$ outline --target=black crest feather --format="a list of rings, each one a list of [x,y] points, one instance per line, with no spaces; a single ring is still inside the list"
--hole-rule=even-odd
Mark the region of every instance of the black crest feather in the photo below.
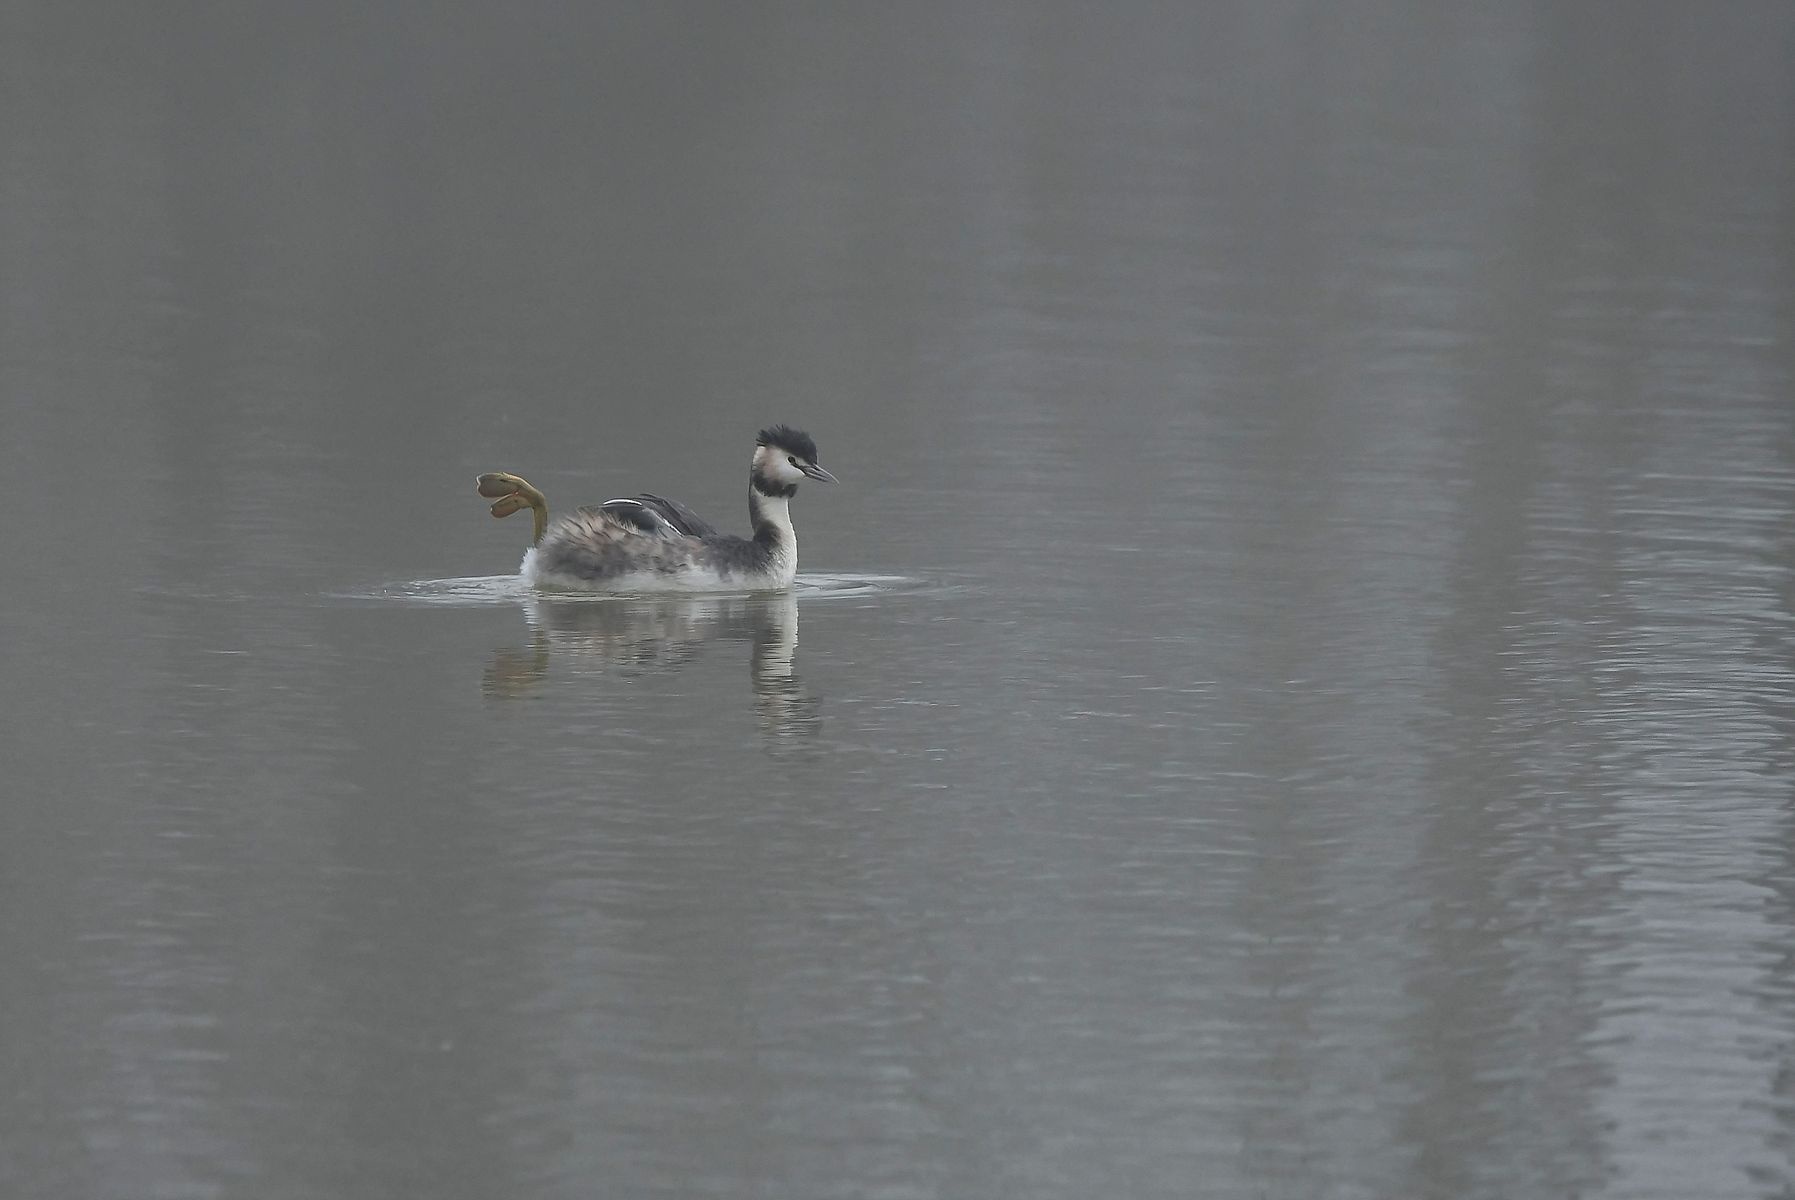
[[[806,433],[782,424],[761,430],[757,437],[757,445],[772,447],[800,457],[813,464],[819,463],[815,441]]]

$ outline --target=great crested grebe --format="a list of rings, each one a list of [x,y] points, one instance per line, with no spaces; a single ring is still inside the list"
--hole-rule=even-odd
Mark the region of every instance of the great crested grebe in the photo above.
[[[749,539],[721,533],[682,504],[649,494],[610,500],[601,505],[578,508],[550,523],[544,494],[518,476],[502,472],[479,475],[478,494],[494,501],[490,511],[500,519],[529,507],[534,514],[534,538],[519,570],[528,581],[541,588],[609,592],[679,591],[771,591],[790,587],[796,575],[797,545],[788,504],[803,479],[835,483],[835,477],[818,465],[816,445],[809,435],[781,424],[760,431],[751,464],[749,501],[752,535]]]

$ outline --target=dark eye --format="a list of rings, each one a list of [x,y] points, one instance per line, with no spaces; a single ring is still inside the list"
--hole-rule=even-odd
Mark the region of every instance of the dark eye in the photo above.
[[[788,456],[788,462],[795,467],[797,463],[795,456]]]

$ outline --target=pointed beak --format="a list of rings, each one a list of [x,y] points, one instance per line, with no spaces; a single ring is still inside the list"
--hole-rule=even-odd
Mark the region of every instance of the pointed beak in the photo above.
[[[826,470],[815,464],[804,464],[799,469],[809,478],[823,482],[837,482],[836,477]]]

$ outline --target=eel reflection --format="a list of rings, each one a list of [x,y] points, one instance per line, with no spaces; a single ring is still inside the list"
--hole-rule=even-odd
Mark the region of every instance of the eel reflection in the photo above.
[[[483,690],[491,698],[516,698],[531,694],[556,667],[575,675],[619,670],[625,675],[675,669],[696,659],[707,642],[717,641],[750,643],[750,680],[757,719],[764,735],[780,741],[810,736],[820,727],[820,699],[809,694],[796,673],[797,603],[790,592],[762,596],[661,596],[598,602],[530,598],[523,605],[530,632],[528,646],[495,649],[485,672]]]

